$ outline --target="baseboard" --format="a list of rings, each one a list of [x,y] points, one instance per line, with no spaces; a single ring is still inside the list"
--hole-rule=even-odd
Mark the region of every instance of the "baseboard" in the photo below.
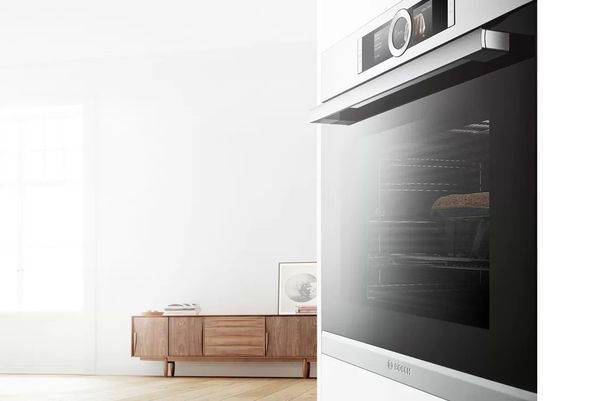
[[[77,366],[2,366],[0,369],[0,374],[28,374],[51,375],[94,375],[94,370],[91,368],[85,368]]]

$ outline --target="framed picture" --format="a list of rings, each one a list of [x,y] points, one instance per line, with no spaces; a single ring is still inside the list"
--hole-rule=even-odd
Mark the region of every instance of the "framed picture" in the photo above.
[[[317,262],[283,262],[279,264],[279,314],[294,314],[298,313],[298,309],[303,310],[310,309],[317,306]]]

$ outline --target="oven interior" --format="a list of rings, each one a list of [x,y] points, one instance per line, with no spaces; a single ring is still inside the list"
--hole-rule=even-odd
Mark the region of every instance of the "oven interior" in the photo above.
[[[367,226],[368,250],[366,290],[367,301],[398,309],[402,312],[485,328],[489,327],[490,219],[490,120],[485,119],[410,135],[403,134],[403,140],[384,141],[371,149],[369,174],[371,206]]]

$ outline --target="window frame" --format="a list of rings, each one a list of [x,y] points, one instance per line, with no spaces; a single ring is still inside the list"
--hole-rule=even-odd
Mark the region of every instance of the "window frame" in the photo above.
[[[89,179],[93,177],[92,171],[91,150],[92,139],[90,133],[89,118],[83,105],[62,105],[58,106],[22,108],[14,109],[0,109],[0,121],[14,121],[17,125],[17,163],[15,180],[0,181],[0,186],[16,189],[17,214],[16,241],[16,299],[12,308],[0,307],[0,313],[79,312],[90,309],[90,304],[93,294],[88,294],[88,289],[92,289],[90,269],[93,249],[92,242],[93,234],[92,194],[93,186]],[[25,236],[24,209],[26,188],[44,188],[45,187],[80,188],[82,204],[82,220],[80,248],[82,253],[81,262],[81,297],[74,305],[71,301],[64,305],[45,308],[33,307],[26,305],[25,294],[26,282],[24,260],[26,248],[24,240]],[[81,128],[81,175],[78,179],[69,178],[66,169],[66,157],[67,149],[64,142],[60,149],[49,149],[44,139],[44,145],[40,152],[44,153],[44,163],[43,178],[37,179],[29,179],[25,177],[25,155],[28,151],[23,133],[22,123],[38,120],[45,122],[69,117],[78,119],[77,123]],[[46,159],[47,153],[58,150],[63,153],[63,178],[47,178]],[[46,133],[45,126],[42,133]]]

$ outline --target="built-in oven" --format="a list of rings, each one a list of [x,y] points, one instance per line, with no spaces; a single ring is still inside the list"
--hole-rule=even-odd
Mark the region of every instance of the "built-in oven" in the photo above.
[[[322,54],[322,102],[312,113],[312,122],[321,123],[321,239],[322,353],[449,400],[536,400],[536,326],[536,3],[512,0],[404,0]]]

